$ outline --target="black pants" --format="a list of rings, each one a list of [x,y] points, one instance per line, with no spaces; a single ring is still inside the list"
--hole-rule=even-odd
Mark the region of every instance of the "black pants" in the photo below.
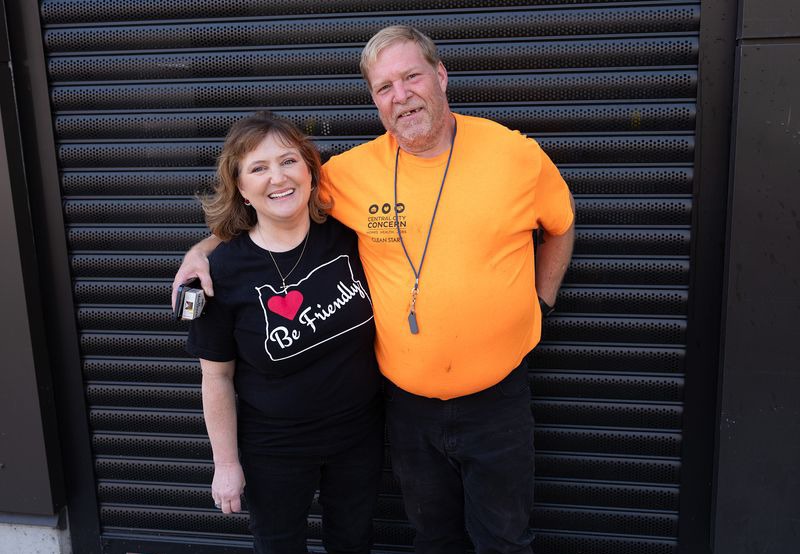
[[[527,375],[527,365],[523,364],[497,385],[475,394],[445,401],[415,396],[387,382],[387,416],[393,468],[401,484],[407,515],[416,530],[415,548],[416,554],[464,554],[468,546],[465,527],[478,554],[530,554],[533,537],[530,521],[533,507],[534,463],[533,424]]]
[[[246,481],[245,494],[250,514],[250,528],[254,538],[255,552],[259,554],[306,554],[307,517],[316,489],[320,490],[319,501],[323,510],[323,544],[329,554],[369,554],[372,537],[372,520],[381,474],[383,447],[383,427],[381,422],[361,442],[328,456],[280,455],[269,456],[241,453],[241,459]]]

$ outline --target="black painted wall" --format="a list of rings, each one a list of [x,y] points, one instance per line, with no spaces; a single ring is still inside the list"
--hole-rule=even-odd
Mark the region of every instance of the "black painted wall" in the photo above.
[[[737,55],[738,71],[731,163],[728,260],[720,388],[719,450],[716,489],[714,552],[728,554],[793,554],[800,551],[800,362],[797,350],[800,343],[800,5],[794,0],[741,0]]]

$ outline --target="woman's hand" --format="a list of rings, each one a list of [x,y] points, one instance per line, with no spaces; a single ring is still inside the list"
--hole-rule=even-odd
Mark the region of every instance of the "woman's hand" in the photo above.
[[[242,468],[239,462],[231,462],[229,463],[215,463],[215,469],[212,484],[212,496],[214,500],[215,506],[221,509],[223,513],[227,514],[240,512],[242,508],[241,503],[241,497],[244,491],[245,484],[245,480]]]

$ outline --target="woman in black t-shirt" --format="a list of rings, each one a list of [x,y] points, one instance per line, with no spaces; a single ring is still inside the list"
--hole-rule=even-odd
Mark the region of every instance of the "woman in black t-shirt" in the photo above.
[[[374,329],[371,300],[352,231],[324,215],[328,207],[319,199],[320,158],[315,146],[293,124],[262,112],[233,124],[218,162],[218,183],[213,195],[203,201],[206,218],[213,233],[223,241],[209,258],[215,293],[201,318],[192,321],[187,350],[201,359],[204,414],[214,456],[213,500],[224,513],[239,512],[244,491],[257,553],[306,554],[307,517],[317,487],[323,512],[323,541],[328,553],[368,553],[371,539],[371,521],[381,470],[383,420],[379,395],[380,379],[373,351]]]

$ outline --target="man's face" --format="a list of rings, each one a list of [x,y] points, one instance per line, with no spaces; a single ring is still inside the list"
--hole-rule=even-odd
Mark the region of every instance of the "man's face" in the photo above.
[[[382,50],[367,72],[371,95],[385,129],[394,136],[403,150],[421,156],[434,156],[446,150],[449,146],[450,136],[449,132],[450,114],[446,96],[447,73],[441,62],[434,68],[427,62],[416,43],[402,40]]]

